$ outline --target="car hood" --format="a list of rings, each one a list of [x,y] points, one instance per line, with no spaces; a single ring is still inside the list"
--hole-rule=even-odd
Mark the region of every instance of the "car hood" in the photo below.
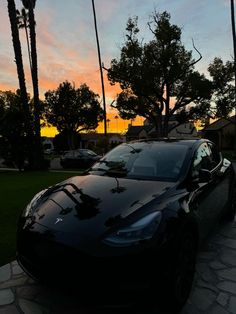
[[[90,237],[98,237],[108,230],[124,220],[127,217],[143,208],[152,202],[158,201],[159,197],[176,184],[172,182],[149,181],[110,177],[104,176],[91,175],[73,177],[49,189],[38,202],[34,211],[33,217],[33,221],[38,223],[52,230],[71,233],[78,233]]]

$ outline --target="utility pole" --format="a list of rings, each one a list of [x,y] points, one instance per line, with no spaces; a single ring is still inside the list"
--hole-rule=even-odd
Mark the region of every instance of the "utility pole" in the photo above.
[[[234,97],[235,107],[235,116],[234,125],[235,129],[234,136],[234,149],[233,154],[235,158],[236,156],[236,40],[235,23],[234,5],[234,0],[230,0],[231,2],[231,15],[232,33],[233,40],[234,56],[234,68],[235,86],[235,93]]]
[[[96,33],[97,48],[99,63],[101,79],[102,89],[103,102],[104,120],[104,134],[106,137],[107,133],[107,127],[106,114],[106,110],[105,93],[104,83],[103,74],[101,58],[100,49],[98,34],[97,28],[96,15],[95,9],[94,0],[92,0],[93,13],[94,17],[95,35]]]

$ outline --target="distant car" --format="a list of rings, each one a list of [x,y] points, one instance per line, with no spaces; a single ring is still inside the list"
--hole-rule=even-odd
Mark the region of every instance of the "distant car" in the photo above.
[[[198,246],[222,216],[233,219],[235,212],[235,175],[231,162],[223,158],[213,143],[205,139],[183,140],[167,140],[136,141],[120,145],[108,153],[83,175],[74,177],[40,192],[34,197],[25,209],[18,223],[17,258],[19,263],[27,273],[33,277],[41,280],[49,278],[60,281],[68,279],[76,281],[76,286],[83,289],[86,284],[90,286],[98,285],[117,286],[121,283],[146,283],[154,302],[160,298],[167,301],[165,306],[179,309],[184,305],[190,293],[195,269],[195,263]]]
[[[73,150],[67,151],[62,155],[60,159],[60,163],[63,168],[77,168],[86,169],[90,167],[97,161],[101,158],[101,156],[96,154],[96,153],[88,149],[76,149],[78,150]]]
[[[54,153],[54,149],[52,148],[48,148],[44,150],[44,154],[47,155],[52,155]]]

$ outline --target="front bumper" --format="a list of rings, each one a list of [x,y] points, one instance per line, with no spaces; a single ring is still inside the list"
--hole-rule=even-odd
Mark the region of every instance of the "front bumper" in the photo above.
[[[164,251],[164,247],[160,245],[150,246],[123,248],[111,248],[101,243],[98,244],[93,247],[86,247],[86,245],[76,246],[74,239],[68,237],[68,235],[61,233],[54,233],[45,227],[35,223],[33,227],[19,228],[17,240],[17,260],[26,273],[37,280],[44,281],[62,282],[75,281],[82,286],[92,284],[112,284],[116,286],[120,284],[141,283],[148,283],[159,270],[163,273],[163,268],[166,262],[166,255]]]

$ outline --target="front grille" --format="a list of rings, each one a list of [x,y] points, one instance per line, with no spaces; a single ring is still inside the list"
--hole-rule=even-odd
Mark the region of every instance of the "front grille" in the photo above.
[[[29,232],[22,232],[19,237],[18,246],[19,261],[28,273],[37,278],[48,277],[65,281],[72,278],[80,283],[97,282],[105,282],[112,283],[120,281],[124,282],[132,280],[141,279],[147,276],[147,272],[150,267],[146,265],[151,261],[146,254],[144,260],[140,256],[104,257],[97,257],[89,255],[82,251],[56,242],[54,238],[45,237],[44,234]]]

